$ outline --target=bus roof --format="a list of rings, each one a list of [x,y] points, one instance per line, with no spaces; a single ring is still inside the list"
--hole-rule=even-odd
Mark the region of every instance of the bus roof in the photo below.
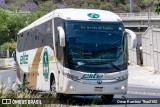
[[[122,21],[122,20],[119,16],[112,12],[104,10],[92,9],[78,9],[70,8],[67,8],[63,9],[56,9],[56,10],[49,13],[38,19],[26,27],[20,30],[18,33],[19,34],[34,27],[43,23],[56,17],[59,17],[65,20],[71,20],[88,21],[98,21],[113,22]]]

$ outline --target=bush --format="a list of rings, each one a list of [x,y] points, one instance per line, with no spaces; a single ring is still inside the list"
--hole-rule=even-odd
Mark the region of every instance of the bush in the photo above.
[[[154,0],[143,0],[143,2],[145,5],[147,7],[153,4]]]
[[[111,8],[110,4],[105,3],[101,3],[99,8],[103,10],[111,10]]]
[[[127,5],[123,5],[123,10],[125,10],[125,12],[130,12],[130,5],[128,3]]]
[[[1,46],[2,50],[7,50],[9,47],[9,52],[11,56],[14,50],[15,52],[16,46],[16,42],[12,41],[13,42],[7,42],[5,43]]]
[[[141,8],[135,5],[133,5],[133,12],[140,12],[141,9],[139,9]]]
[[[137,6],[141,8],[142,9],[143,9],[154,4],[156,1],[152,0],[138,0],[137,2]]]
[[[18,96],[16,92],[12,90],[8,90],[5,94],[6,98],[17,98]]]
[[[54,5],[52,1],[45,1],[47,2],[42,2],[39,6],[39,10],[41,11],[45,11],[49,12],[54,10],[56,8],[54,7],[55,3]]]

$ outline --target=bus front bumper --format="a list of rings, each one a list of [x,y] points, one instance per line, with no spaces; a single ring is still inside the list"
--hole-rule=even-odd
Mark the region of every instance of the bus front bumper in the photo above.
[[[127,83],[128,85],[128,81],[127,79],[125,80],[112,83],[106,83],[104,84],[103,82],[98,84],[99,83],[95,84],[81,83],[82,82],[73,81],[69,79],[68,79],[65,84],[66,88],[65,86],[64,89],[63,93],[68,94],[84,95],[98,95],[113,94],[126,94],[127,92],[127,87],[128,89]]]

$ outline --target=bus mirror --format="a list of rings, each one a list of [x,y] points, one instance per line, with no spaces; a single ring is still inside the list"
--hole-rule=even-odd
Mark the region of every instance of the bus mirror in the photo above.
[[[136,34],[132,31],[128,29],[125,29],[125,32],[129,34],[131,37],[131,46],[132,50],[134,47],[135,49],[137,45],[137,41]]]
[[[64,29],[61,27],[57,27],[57,28],[59,32],[59,36],[60,46],[65,47],[65,36]]]

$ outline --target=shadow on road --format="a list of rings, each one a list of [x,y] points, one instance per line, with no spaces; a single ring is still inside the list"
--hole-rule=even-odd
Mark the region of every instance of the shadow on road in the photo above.
[[[50,102],[50,104],[62,105],[77,106],[87,106],[102,105],[112,105],[116,104],[117,98],[115,98],[113,99],[111,103],[109,103],[109,104],[102,101],[100,96],[68,96],[66,100],[66,98],[56,99],[52,98],[54,99],[49,99],[53,101]],[[124,99],[122,98],[118,98],[119,99]]]

